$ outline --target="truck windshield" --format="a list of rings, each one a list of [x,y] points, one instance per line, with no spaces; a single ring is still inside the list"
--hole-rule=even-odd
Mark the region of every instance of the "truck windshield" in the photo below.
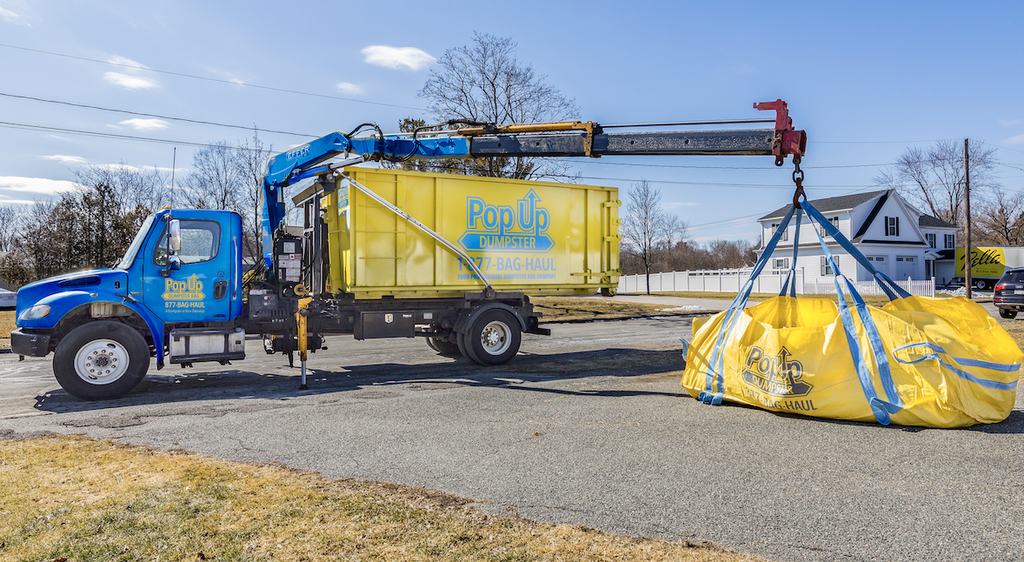
[[[156,216],[151,214],[145,220],[131,244],[128,248],[124,256],[115,266],[115,268],[126,270],[131,266],[134,260],[145,240],[146,236],[151,228]]]

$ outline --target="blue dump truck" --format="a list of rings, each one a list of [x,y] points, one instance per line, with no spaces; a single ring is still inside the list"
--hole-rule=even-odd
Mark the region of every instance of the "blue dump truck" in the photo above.
[[[111,399],[127,394],[145,377],[154,356],[157,366],[244,360],[246,334],[262,334],[266,352],[300,356],[304,388],[307,353],[323,347],[324,335],[352,333],[357,338],[424,337],[433,349],[488,365],[506,362],[518,353],[521,332],[548,334],[539,324],[528,294],[580,294],[614,290],[618,273],[617,202],[614,189],[563,186],[584,195],[561,197],[557,184],[533,188],[520,181],[480,181],[478,186],[452,188],[442,174],[425,183],[404,171],[388,181],[369,180],[356,164],[383,160],[399,162],[414,158],[462,158],[694,154],[773,155],[778,166],[791,154],[797,166],[806,144],[806,133],[794,129],[784,101],[755,104],[756,109],[777,111],[775,119],[733,120],[719,123],[775,122],[775,128],[607,133],[598,123],[567,122],[502,126],[476,124],[452,130],[394,135],[357,136],[363,126],[347,134],[333,133],[271,159],[263,179],[261,198],[263,257],[255,270],[243,273],[241,217],[232,211],[165,209],[148,216],[122,259],[114,267],[63,275],[27,285],[17,293],[17,329],[10,335],[14,354],[42,357],[52,353],[56,379],[68,393],[83,399]],[[302,235],[293,235],[285,227],[285,187],[300,191],[290,198],[305,211]],[[541,254],[563,251],[569,261]],[[522,221],[530,222],[531,234],[520,233]],[[702,127],[715,122],[684,123]]]

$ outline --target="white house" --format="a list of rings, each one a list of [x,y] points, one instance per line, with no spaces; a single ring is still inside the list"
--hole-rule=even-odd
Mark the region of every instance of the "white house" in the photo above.
[[[930,279],[935,275],[934,260],[939,259],[941,250],[956,248],[956,226],[921,212],[907,202],[893,189],[813,200],[811,204],[836,226],[867,258],[877,269],[895,280],[916,279]],[[796,266],[797,271],[802,270],[804,282],[830,282],[833,274],[827,264],[817,237],[811,229],[809,218],[804,213],[799,238],[799,255]],[[839,270],[852,281],[868,281],[872,279],[865,268],[826,234],[825,239],[830,250],[837,257]],[[775,270],[787,270],[791,264],[795,226],[795,216],[770,258],[770,267]],[[759,218],[762,228],[761,252],[792,205],[788,205]]]

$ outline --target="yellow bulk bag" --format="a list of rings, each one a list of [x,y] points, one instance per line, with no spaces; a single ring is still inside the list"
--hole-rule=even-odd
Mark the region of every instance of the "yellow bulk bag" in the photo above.
[[[868,306],[839,272],[823,239],[822,248],[835,274],[838,294],[843,280],[855,304],[851,308],[841,296],[838,304],[827,298],[797,298],[793,295],[774,297],[752,307],[744,307],[753,281],[762,269],[758,266],[730,308],[696,327],[686,355],[686,366],[681,383],[690,395],[712,405],[724,400],[752,405],[766,409],[836,419],[933,427],[958,427],[1003,421],[1013,408],[1023,354],[1009,334],[981,306],[963,297],[941,298],[911,296],[882,274],[868,268],[893,300],[881,308]],[[860,254],[807,202],[800,205],[851,253]],[[762,256],[766,260],[793,213],[791,209]],[[866,267],[871,263],[859,256]]]

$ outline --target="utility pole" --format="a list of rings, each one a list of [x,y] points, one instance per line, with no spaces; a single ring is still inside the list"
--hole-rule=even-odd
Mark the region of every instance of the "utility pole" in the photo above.
[[[971,232],[970,193],[969,170],[968,139],[964,139],[964,151],[963,155],[964,163],[964,183],[965,229],[965,252],[964,257],[966,297],[972,299],[972,275]]]

